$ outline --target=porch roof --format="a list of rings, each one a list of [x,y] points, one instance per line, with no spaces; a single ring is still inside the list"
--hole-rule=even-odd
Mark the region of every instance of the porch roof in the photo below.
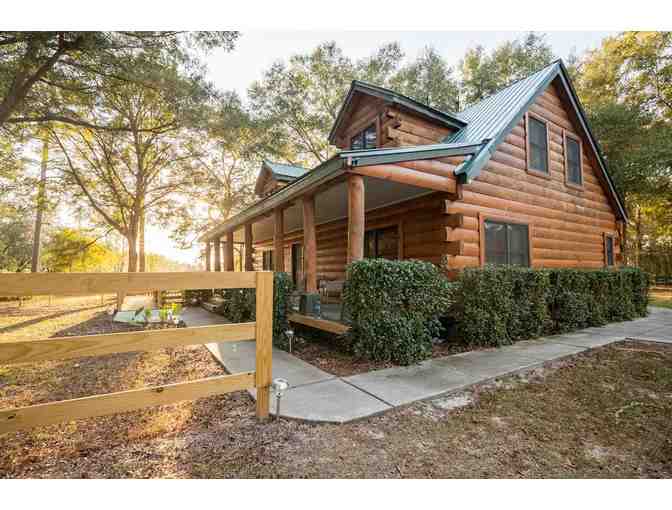
[[[443,143],[438,144],[387,149],[377,149],[341,151],[331,158],[270,195],[261,199],[254,204],[205,233],[198,240],[204,242],[222,237],[226,232],[234,230],[244,225],[269,214],[276,208],[280,206],[286,206],[304,194],[313,190],[326,183],[344,175],[349,167],[371,165],[454,156],[471,155],[478,153],[481,148],[482,144],[466,143]]]

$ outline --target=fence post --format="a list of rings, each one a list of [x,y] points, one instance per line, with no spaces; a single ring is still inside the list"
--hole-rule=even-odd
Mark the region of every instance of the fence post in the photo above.
[[[272,348],[273,326],[273,301],[274,281],[272,272],[257,272],[256,277],[256,383],[257,396],[256,414],[259,419],[264,420],[269,417],[270,395],[270,388],[272,377]]]

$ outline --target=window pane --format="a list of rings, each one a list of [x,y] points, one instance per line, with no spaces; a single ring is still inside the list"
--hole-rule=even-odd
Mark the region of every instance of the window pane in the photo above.
[[[364,141],[364,148],[376,148],[377,137],[376,136],[376,129],[374,124],[364,131],[363,135]]]
[[[486,263],[493,264],[506,264],[507,260],[506,253],[507,249],[506,232],[506,226],[502,224],[493,222],[486,221],[484,225],[485,231],[486,256],[485,257]]]
[[[371,231],[365,232],[364,248],[364,258],[376,258],[376,234],[375,236],[376,231]]]
[[[351,139],[350,149],[353,150],[358,150],[363,148],[362,139],[362,133],[360,132]]]
[[[606,262],[608,266],[613,266],[614,264],[614,253],[613,238],[611,237],[606,237],[606,256],[607,260]]]
[[[385,258],[391,260],[396,260],[398,257],[398,230],[396,226],[383,229],[377,230],[377,251],[376,258]]]
[[[525,266],[529,266],[529,247],[528,226],[524,225],[511,224],[507,226],[507,231],[509,255],[509,264]]]
[[[567,144],[566,151],[567,149],[567,164],[568,180],[573,183],[577,184],[581,184],[582,180],[580,162],[581,155],[580,154],[580,144],[574,139],[570,138],[566,138]]]
[[[530,157],[530,166],[532,169],[548,173],[548,155],[547,138],[546,125],[535,118],[529,117],[528,120],[529,131],[528,135],[529,139]]]

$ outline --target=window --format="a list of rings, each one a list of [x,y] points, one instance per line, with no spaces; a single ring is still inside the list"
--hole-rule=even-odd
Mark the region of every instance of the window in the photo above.
[[[397,226],[387,227],[387,228],[365,231],[364,250],[364,254],[365,258],[383,258],[393,260],[398,258],[399,235]]]
[[[566,179],[568,183],[578,186],[582,186],[582,163],[581,144],[579,140],[565,133],[565,163]]]
[[[262,253],[262,270],[267,271],[274,271],[274,265],[273,250],[269,250]]]
[[[353,150],[367,149],[376,148],[377,139],[377,135],[375,125],[373,124],[357,134],[351,138],[350,149]]]
[[[530,266],[529,247],[529,225],[506,223],[495,221],[486,220],[483,225],[485,242],[485,253],[484,262],[488,264],[502,264]]]
[[[613,236],[605,235],[605,263],[608,267],[614,265],[614,240]]]
[[[547,126],[545,122],[528,114],[527,125],[528,170],[532,170],[546,174],[549,174],[548,150],[548,139]]]

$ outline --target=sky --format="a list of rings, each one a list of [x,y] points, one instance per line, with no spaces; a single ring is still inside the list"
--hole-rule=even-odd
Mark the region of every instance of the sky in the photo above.
[[[247,31],[242,34],[233,52],[216,51],[206,57],[210,79],[220,90],[236,90],[243,98],[250,83],[260,79],[267,68],[277,60],[286,60],[293,54],[307,52],[322,42],[334,40],[350,58],[357,59],[371,55],[379,47],[386,43],[398,41],[407,58],[413,59],[427,46],[432,46],[442,54],[451,65],[456,65],[467,49],[480,44],[490,49],[505,41],[520,38],[525,32],[505,31],[472,31],[468,32],[452,31],[439,32],[367,31],[323,31]],[[602,31],[581,32],[571,31],[546,32],[547,41],[552,47],[556,56],[565,59],[572,52],[579,54],[598,46],[603,38],[614,33]],[[168,230],[149,226],[146,231],[148,251],[159,253],[181,262],[192,263],[198,261],[199,247],[180,251],[170,239]]]

